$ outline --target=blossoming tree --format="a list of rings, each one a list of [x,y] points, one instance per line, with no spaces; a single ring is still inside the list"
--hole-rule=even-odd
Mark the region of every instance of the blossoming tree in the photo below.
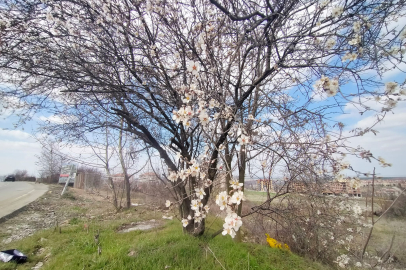
[[[395,106],[404,91],[403,84],[387,81],[385,90],[380,89],[386,83],[367,74],[383,75],[393,65],[404,64],[406,30],[391,22],[405,15],[405,1],[357,0],[342,1],[294,0],[281,1],[153,0],[145,1],[125,0],[3,0],[0,6],[0,67],[3,86],[1,94],[4,99],[18,98],[28,110],[21,113],[22,117],[31,117],[34,111],[48,109],[54,113],[75,115],[74,121],[85,123],[88,131],[106,126],[121,129],[116,121],[97,121],[90,116],[92,112],[99,111],[125,121],[124,129],[156,151],[167,167],[167,176],[176,195],[174,203],[178,205],[185,230],[196,236],[204,232],[209,199],[220,171],[229,176],[229,189],[218,194],[216,203],[227,212],[223,234],[235,235],[242,223],[239,215],[246,162],[265,150],[276,155],[279,164],[287,168],[287,179],[294,180],[304,170],[320,178],[327,174],[335,174],[345,167],[337,154],[348,153],[366,158],[375,158],[368,151],[361,149],[348,150],[344,142],[343,124],[335,121],[333,114],[352,104],[362,112],[372,110],[365,103],[372,98],[383,104],[377,121]],[[232,181],[233,156],[240,173],[240,181]],[[353,136],[361,135],[373,129],[354,130]]]

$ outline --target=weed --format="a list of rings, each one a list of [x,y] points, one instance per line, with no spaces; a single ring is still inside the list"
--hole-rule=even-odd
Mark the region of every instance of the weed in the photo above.
[[[62,198],[72,200],[76,200],[76,198],[72,193],[68,191],[69,192],[65,192],[62,196]]]
[[[80,220],[78,218],[74,217],[75,218],[70,219],[69,224],[74,225],[75,225],[79,224]]]

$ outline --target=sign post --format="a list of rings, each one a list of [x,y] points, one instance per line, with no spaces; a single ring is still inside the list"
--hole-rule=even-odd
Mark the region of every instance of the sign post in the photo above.
[[[60,176],[59,181],[59,183],[63,183],[66,180],[64,188],[61,194],[61,196],[63,195],[67,188],[71,180],[75,181],[74,179],[76,176],[76,172],[77,170],[76,165],[70,164],[72,165],[67,165],[63,167],[62,167]]]

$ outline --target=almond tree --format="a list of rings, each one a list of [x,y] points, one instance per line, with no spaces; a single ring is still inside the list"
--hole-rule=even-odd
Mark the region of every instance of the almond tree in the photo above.
[[[20,116],[30,118],[35,111],[47,109],[58,115],[80,115],[75,121],[86,123],[87,131],[104,128],[95,121],[87,121],[95,111],[106,113],[114,119],[124,119],[125,124],[122,129],[131,133],[159,155],[166,165],[186,231],[194,235],[201,235],[205,229],[204,218],[208,211],[206,206],[220,171],[231,174],[229,166],[223,166],[221,160],[225,146],[230,146],[227,155],[243,155],[249,151],[271,150],[275,144],[284,150],[277,153],[286,167],[308,168],[310,155],[318,161],[312,168],[313,173],[319,176],[336,173],[343,167],[334,154],[344,151],[343,124],[335,121],[333,115],[340,112],[344,106],[353,105],[363,113],[372,109],[366,105],[369,99],[375,99],[382,104],[382,111],[378,111],[378,121],[394,107],[404,90],[395,82],[387,82],[385,90],[379,77],[393,65],[404,64],[404,44],[406,30],[391,22],[405,16],[405,1],[358,0],[340,1],[268,1],[220,1],[212,0],[182,1],[90,0],[3,0],[1,5],[0,64],[2,82],[8,84],[1,91],[3,98],[17,97],[25,102],[27,111]],[[223,232],[234,236],[241,224],[240,217],[235,213],[241,201],[243,183],[233,182],[229,192],[221,193],[217,200],[222,209],[228,210]],[[364,149],[355,149],[352,154],[367,158],[374,157]],[[361,135],[373,129],[354,130],[353,136]],[[119,121],[109,121],[109,127],[120,129]],[[240,159],[240,174],[244,173],[245,157]],[[368,72],[374,72],[378,77],[368,76]]]

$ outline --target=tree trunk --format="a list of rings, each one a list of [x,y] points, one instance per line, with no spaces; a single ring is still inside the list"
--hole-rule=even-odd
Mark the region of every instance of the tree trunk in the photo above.
[[[203,220],[199,223],[195,223],[192,219],[188,225],[189,226],[184,227],[183,230],[184,232],[189,234],[193,236],[199,236],[203,235],[203,234],[205,230],[205,219],[201,219]]]
[[[240,149],[240,154],[239,173],[239,183],[241,183],[245,184],[245,180],[246,162],[246,156],[245,147],[243,144]],[[234,239],[235,242],[240,242],[242,241],[241,228],[236,232],[236,235]],[[239,216],[241,216],[242,212],[242,207],[243,203],[242,200],[239,206],[238,205],[237,214]],[[244,184],[242,187],[242,191],[244,191]]]
[[[116,211],[120,210],[121,206],[118,205],[117,196],[114,184],[109,167],[109,162],[108,149],[109,145],[108,140],[108,130],[106,126],[106,139],[105,158],[106,158],[105,163],[105,167],[106,173],[108,177],[108,181],[109,185],[112,190],[113,202],[113,206],[115,207]]]
[[[118,144],[119,150],[119,156],[120,162],[124,176],[125,191],[126,197],[126,207],[127,209],[131,207],[131,200],[130,185],[129,178],[126,167],[123,152],[122,141],[123,131],[122,133],[123,125],[123,118],[121,121],[121,128],[119,134],[119,146]]]

